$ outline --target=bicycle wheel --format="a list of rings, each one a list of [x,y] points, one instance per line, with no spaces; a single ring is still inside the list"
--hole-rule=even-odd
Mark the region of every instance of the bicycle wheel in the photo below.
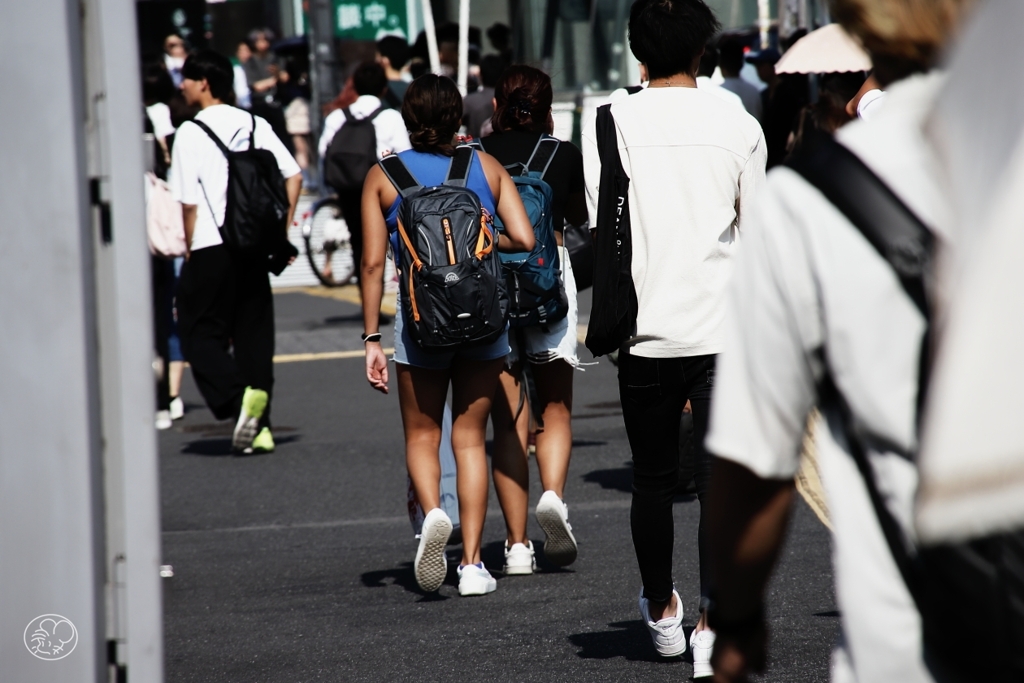
[[[322,285],[333,287],[349,284],[355,272],[350,241],[350,234],[344,220],[339,202],[334,196],[317,201],[303,216],[302,235],[305,243],[307,260]]]

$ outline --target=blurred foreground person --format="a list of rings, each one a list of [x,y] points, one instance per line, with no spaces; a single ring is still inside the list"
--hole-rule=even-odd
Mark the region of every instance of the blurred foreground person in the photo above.
[[[237,239],[228,239],[253,225],[247,235],[257,235],[261,244],[285,240],[301,187],[301,170],[265,120],[228,104],[233,94],[233,67],[228,59],[208,49],[188,58],[184,64],[182,90],[188,102],[202,108],[194,120],[179,127],[172,152],[171,183],[175,199],[182,204],[187,250],[177,295],[179,333],[183,350],[202,395],[217,419],[237,418],[231,445],[236,452],[274,451],[274,443],[270,429],[270,398],[273,386],[274,314],[268,271],[268,251],[242,247]],[[268,207],[268,189],[279,189]]]
[[[395,364],[406,447],[406,464],[417,498],[426,514],[414,563],[414,575],[422,591],[435,592],[448,574],[444,548],[453,529],[449,516],[440,508],[440,446],[444,408],[450,385],[452,398],[452,446],[457,464],[457,486],[464,555],[458,569],[460,596],[484,595],[496,590],[496,582],[481,562],[480,547],[489,491],[485,446],[486,426],[501,369],[510,350],[507,331],[508,300],[501,285],[497,250],[530,251],[534,245],[533,230],[516,188],[507,171],[492,156],[455,143],[464,105],[454,81],[429,73],[411,82],[401,108],[413,149],[385,157],[366,174],[362,208],[364,247],[361,272],[367,380],[374,389],[388,394],[388,361],[382,348],[379,328],[384,266],[389,242],[400,272],[401,289],[395,321]],[[491,217],[498,215],[505,230],[496,235]]]
[[[980,655],[989,645],[977,642],[983,627],[967,603],[943,605],[948,610],[962,609],[967,616],[940,622],[948,646],[927,649],[922,640],[929,635],[909,585],[918,560],[907,558],[917,474],[912,457],[917,447],[917,424],[926,380],[930,310],[940,289],[930,265],[934,246],[950,247],[949,208],[932,149],[923,137],[926,118],[945,85],[942,74],[927,74],[971,3],[967,0],[835,0],[833,16],[863,42],[873,58],[876,79],[889,92],[886,106],[869,122],[854,123],[839,130],[836,141],[824,135],[771,175],[746,229],[746,242],[730,286],[729,315],[707,446],[715,455],[710,506],[715,592],[710,621],[718,636],[714,658],[716,680],[734,682],[765,669],[767,635],[763,593],[785,534],[807,416],[816,404],[823,412],[816,429],[819,464],[833,524],[836,597],[841,614],[842,638],[833,656],[832,681],[923,683],[986,679],[993,662]],[[972,666],[966,677],[951,675],[941,658],[966,657]]]
[[[682,601],[673,584],[674,530],[672,504],[679,481],[680,426],[685,404],[691,404],[695,436],[694,478],[703,514],[696,539],[700,563],[700,615],[690,641],[694,653],[694,676],[709,676],[714,633],[705,624],[710,574],[704,504],[711,474],[710,458],[703,448],[717,358],[724,341],[725,290],[750,204],[764,180],[766,149],[760,126],[745,110],[697,88],[696,75],[704,47],[720,26],[711,9],[701,0],[636,0],[629,15],[629,43],[648,87],[598,110],[595,124],[583,130],[585,179],[592,226],[596,226],[594,301],[586,344],[597,355],[619,350],[619,391],[633,465],[631,530],[642,582],[638,608],[658,653],[669,658],[686,652]],[[631,308],[634,316],[608,326],[610,311]],[[617,273],[625,273],[614,286],[609,283]],[[630,253],[629,259],[614,259],[616,253]]]

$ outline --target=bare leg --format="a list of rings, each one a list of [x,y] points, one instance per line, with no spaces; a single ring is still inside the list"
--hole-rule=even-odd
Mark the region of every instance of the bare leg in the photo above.
[[[561,360],[556,360],[548,363],[531,365],[543,419],[544,428],[536,433],[536,455],[543,489],[553,491],[562,499],[571,455],[572,439],[571,419],[574,369],[570,364]]]
[[[181,384],[184,372],[185,364],[183,361],[171,361],[169,364],[169,391],[171,397],[178,397],[180,393]]]
[[[444,406],[448,388],[449,370],[430,370],[396,363],[400,404],[405,435],[407,468],[417,497],[425,513],[440,506],[440,469],[439,454]]]
[[[491,412],[494,435],[494,447],[492,457],[492,465],[495,488],[507,527],[507,542],[510,548],[515,543],[527,543],[526,529],[529,500],[528,487],[529,470],[526,452],[527,435],[529,420],[529,405],[524,403],[516,421],[515,419],[521,395],[521,365],[517,362],[511,369],[503,367]]]
[[[457,465],[457,484],[463,544],[462,565],[480,563],[480,548],[489,487],[485,447],[486,426],[504,357],[490,361],[456,360],[451,370],[453,401],[452,411],[453,415],[452,443]]]

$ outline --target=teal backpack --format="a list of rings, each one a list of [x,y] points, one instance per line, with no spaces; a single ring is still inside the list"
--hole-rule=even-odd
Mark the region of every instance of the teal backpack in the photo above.
[[[516,185],[534,231],[535,245],[531,252],[500,253],[509,301],[509,322],[511,327],[544,326],[562,319],[567,315],[569,307],[562,280],[552,212],[553,190],[543,179],[558,149],[559,139],[542,134],[526,164],[515,164],[506,167]],[[495,227],[502,228],[499,218],[495,217]],[[485,151],[484,140],[477,143]]]

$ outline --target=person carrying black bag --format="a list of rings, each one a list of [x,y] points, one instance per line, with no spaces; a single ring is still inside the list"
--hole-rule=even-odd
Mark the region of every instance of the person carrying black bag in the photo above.
[[[764,181],[766,150],[759,123],[745,111],[697,87],[695,78],[704,46],[720,27],[713,11],[701,0],[636,0],[630,11],[629,42],[648,87],[600,109],[594,126],[583,130],[583,152],[591,225],[596,229],[594,299],[586,344],[598,356],[619,349],[619,391],[633,462],[632,535],[643,586],[639,599],[640,612],[660,656],[673,657],[688,648],[682,627],[682,603],[672,581],[673,528],[672,501],[678,485],[680,424],[686,402],[691,403],[695,432],[695,481],[703,515],[697,541],[700,564],[700,615],[690,643],[694,652],[694,676],[709,676],[713,637],[704,615],[710,590],[707,534],[703,521],[711,461],[702,445],[710,408],[716,358],[723,343],[724,294],[750,202]]]
[[[175,199],[182,204],[188,251],[178,290],[179,331],[183,349],[201,393],[217,419],[236,419],[231,447],[237,452],[268,452],[275,449],[270,426],[270,400],[273,384],[274,316],[268,269],[279,273],[297,253],[287,240],[287,228],[291,223],[301,186],[301,169],[265,120],[224,103],[232,97],[233,71],[230,60],[208,49],[188,58],[183,67],[182,93],[189,102],[202,108],[193,122],[179,127],[172,156],[171,183]]]

